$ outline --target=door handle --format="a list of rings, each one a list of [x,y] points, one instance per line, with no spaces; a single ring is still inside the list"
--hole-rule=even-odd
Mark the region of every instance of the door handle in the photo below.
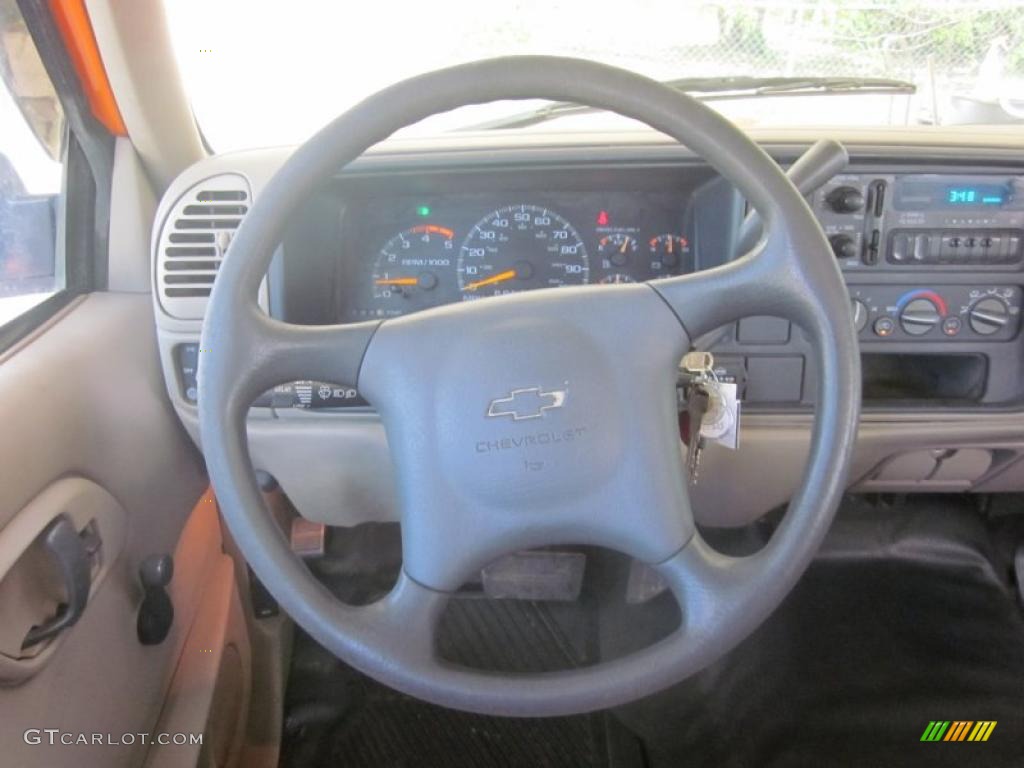
[[[23,650],[39,643],[74,625],[83,615],[91,589],[91,560],[89,551],[75,526],[66,514],[59,514],[42,532],[42,546],[55,560],[65,587],[67,600],[52,619],[31,628],[21,645]]]

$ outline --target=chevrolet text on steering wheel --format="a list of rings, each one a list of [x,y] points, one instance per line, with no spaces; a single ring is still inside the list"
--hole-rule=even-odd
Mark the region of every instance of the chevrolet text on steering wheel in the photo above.
[[[259,196],[240,228],[216,280],[203,327],[198,399],[203,449],[226,522],[252,568],[294,620],[334,654],[377,680],[436,704],[484,713],[533,716],[575,713],[618,705],[658,691],[703,669],[752,632],[790,591],[818,548],[842,494],[857,426],[860,401],[859,353],[846,290],[825,238],[807,205],[777,165],[736,127],[705,105],[647,78],[596,63],[555,57],[514,57],[452,67],[408,80],[373,95],[338,118],[296,150]],[[292,213],[345,165],[398,129],[434,114],[468,104],[530,98],[577,102],[633,117],[689,146],[738,187],[764,218],[764,236],[750,252],[720,268],[641,284],[565,287],[444,306],[395,319],[336,326],[297,326],[269,318],[257,307],[257,290]],[[696,531],[687,493],[675,395],[678,364],[694,337],[749,315],[775,315],[801,325],[811,344],[818,374],[815,421],[808,463],[786,515],[768,544],[753,556],[734,558],[715,552]],[[403,569],[393,592],[370,606],[340,604],[294,555],[263,503],[249,458],[245,429],[248,406],[275,383],[309,378],[355,386],[376,409],[385,426],[398,484],[403,552]],[[580,543],[613,549],[648,563],[661,574],[679,603],[683,620],[669,636],[633,654],[583,668],[540,674],[497,674],[456,666],[438,658],[434,641],[437,622],[450,595],[492,560],[518,549]],[[518,389],[549,393],[535,418],[514,418],[502,402]]]

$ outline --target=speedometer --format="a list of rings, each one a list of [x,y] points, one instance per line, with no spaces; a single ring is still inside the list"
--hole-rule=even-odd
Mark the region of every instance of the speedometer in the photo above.
[[[473,227],[463,243],[457,262],[458,283],[464,300],[531,289],[589,283],[589,256],[579,234],[563,216],[541,206],[523,204],[505,207],[488,214]]]

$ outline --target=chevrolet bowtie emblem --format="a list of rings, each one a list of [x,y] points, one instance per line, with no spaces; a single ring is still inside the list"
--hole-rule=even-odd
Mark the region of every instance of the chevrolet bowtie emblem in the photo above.
[[[560,408],[564,405],[567,395],[567,389],[559,390],[543,391],[540,387],[532,387],[513,390],[508,397],[497,398],[491,401],[486,416],[493,418],[505,416],[510,416],[515,420],[521,420],[539,418],[548,410]]]

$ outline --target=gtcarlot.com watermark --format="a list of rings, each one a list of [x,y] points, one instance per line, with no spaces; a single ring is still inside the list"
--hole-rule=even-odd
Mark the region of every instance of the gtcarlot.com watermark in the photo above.
[[[203,733],[124,733],[120,734],[110,733],[79,733],[46,728],[48,729],[29,729],[24,732],[23,739],[27,745],[48,745],[81,746],[88,745],[111,746],[130,746],[142,744],[175,745],[179,746],[192,745],[203,745]]]

